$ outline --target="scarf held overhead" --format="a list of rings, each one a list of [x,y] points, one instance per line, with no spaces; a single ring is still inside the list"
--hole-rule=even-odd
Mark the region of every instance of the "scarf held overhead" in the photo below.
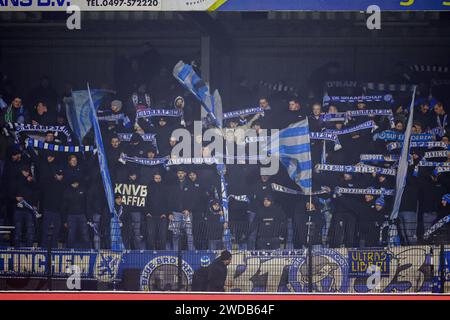
[[[145,109],[136,112],[136,117],[138,118],[159,117],[180,117],[182,116],[182,112],[180,110],[176,109]]]
[[[28,149],[29,147],[33,148],[42,149],[51,151],[60,152],[70,153],[89,152],[96,152],[96,149],[92,146],[82,146],[64,145],[60,145],[48,143],[38,140],[30,138],[25,139],[25,145]]]
[[[51,126],[37,125],[30,124],[12,123],[7,123],[6,125],[7,129],[12,130],[13,130],[17,133],[24,132],[34,132],[45,133],[50,131],[53,132],[62,133],[67,137],[67,141],[71,143],[71,135],[69,129],[65,126],[57,126],[49,125]]]
[[[314,168],[318,171],[344,172],[345,173],[359,173],[370,174],[375,173],[379,174],[395,176],[396,174],[396,170],[364,165],[358,165],[354,166],[350,165],[343,165],[321,164],[317,164]]]
[[[372,120],[368,121],[367,121],[359,125],[352,127],[344,129],[338,130],[333,130],[329,129],[324,131],[327,133],[329,133],[337,135],[342,135],[351,133],[356,132],[362,130],[368,129],[372,129],[371,131],[373,132],[377,127],[374,121]]]
[[[379,195],[384,195],[391,196],[395,193],[393,189],[388,189],[380,188],[382,189],[368,188],[364,189],[360,188],[355,188],[339,187],[339,186],[335,188],[335,193],[338,194],[347,194],[374,195],[381,196]]]

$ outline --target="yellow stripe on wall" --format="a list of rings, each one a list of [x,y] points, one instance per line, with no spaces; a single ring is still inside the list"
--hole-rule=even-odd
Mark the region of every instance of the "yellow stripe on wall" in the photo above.
[[[216,10],[226,2],[229,0],[218,0],[208,8],[207,11],[214,11]]]

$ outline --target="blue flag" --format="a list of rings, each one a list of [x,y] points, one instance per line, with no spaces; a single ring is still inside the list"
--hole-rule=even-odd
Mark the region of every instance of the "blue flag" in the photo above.
[[[90,115],[91,109],[90,102],[92,102],[95,110],[97,110],[102,99],[106,95],[114,91],[106,90],[95,89],[91,91],[91,96],[89,96],[88,90],[72,91],[72,97],[66,100],[66,113],[69,124],[72,130],[78,139],[79,143],[81,143],[83,138],[92,127],[92,123],[90,119]]]
[[[102,178],[108,205],[109,209],[112,214],[111,227],[111,250],[123,250],[124,248],[123,242],[121,236],[121,229],[119,223],[118,217],[114,213],[114,195],[111,180],[107,163],[106,152],[105,154],[100,127],[98,121],[96,110],[91,94],[90,88],[88,84],[87,86],[88,100],[89,111],[88,115],[95,134],[95,142],[97,146],[99,163],[100,167],[100,171]]]
[[[414,101],[416,89],[415,86],[413,90],[412,98],[409,110],[409,116],[406,128],[403,139],[403,144],[402,149],[398,163],[397,174],[396,179],[395,198],[393,207],[390,218],[391,220],[395,220],[398,216],[399,211],[401,203],[403,193],[406,183],[407,174],[409,162],[410,147],[413,122]],[[398,238],[398,233],[395,225],[391,225],[390,230],[390,242],[389,240],[391,246],[400,245]]]
[[[175,66],[173,70],[173,74],[176,79],[199,100],[203,107],[210,122],[217,127],[222,128],[223,118],[221,99],[217,90],[211,95],[209,87],[195,72],[191,65],[186,64],[180,60]]]
[[[308,119],[306,119],[293,124],[275,134],[271,138],[270,152],[274,155],[278,154],[281,162],[285,166],[290,177],[301,189],[305,195],[310,195],[312,191],[312,166],[310,144],[310,134],[309,130]],[[278,144],[278,148],[274,147]]]
[[[182,61],[179,61],[175,66],[173,70],[173,74],[176,79],[199,100],[206,114],[206,118],[209,123],[215,127],[222,128],[223,122],[223,115],[221,99],[217,89],[212,96],[207,85],[195,72],[191,65],[186,64]],[[228,224],[228,207],[227,184],[225,178],[225,164],[217,164],[217,170],[221,178],[221,187],[222,205],[224,214],[223,218],[223,222]],[[223,241],[225,248],[229,250],[231,249],[231,234],[229,228],[224,228]]]

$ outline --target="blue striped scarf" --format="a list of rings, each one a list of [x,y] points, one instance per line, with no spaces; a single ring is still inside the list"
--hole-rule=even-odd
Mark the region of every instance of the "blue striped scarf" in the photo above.
[[[96,149],[92,146],[84,146],[64,145],[60,145],[49,143],[42,141],[30,138],[27,138],[25,142],[25,146],[28,148],[34,148],[48,150],[58,152],[70,153],[89,152],[96,152]]]
[[[249,108],[235,111],[228,112],[223,114],[223,119],[237,118],[237,117],[255,114],[260,113],[264,113],[264,109],[263,109],[260,107],[251,107],[253,108]]]
[[[362,130],[368,129],[372,129],[372,133],[377,127],[374,121],[373,120],[369,120],[359,125],[352,127],[340,130],[336,130],[328,129],[324,131],[327,133],[338,135],[341,135],[359,131]]]
[[[136,116],[137,118],[160,117],[180,117],[183,115],[181,111],[177,109],[144,109],[136,112]]]
[[[365,165],[358,165],[354,166],[350,165],[343,165],[321,164],[317,164],[314,168],[318,171],[344,172],[345,173],[359,173],[370,174],[375,173],[379,174],[395,176],[396,174],[396,170]]]

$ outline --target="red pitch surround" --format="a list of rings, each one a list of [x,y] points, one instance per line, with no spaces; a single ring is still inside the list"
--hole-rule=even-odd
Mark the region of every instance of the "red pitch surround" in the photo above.
[[[254,293],[250,294],[212,293],[155,293],[133,292],[2,292],[0,295],[0,300],[97,300],[184,300],[198,301],[205,300],[211,301],[236,300],[244,301],[255,300],[265,301],[288,300],[303,300],[307,301],[316,300],[415,300],[450,300],[450,295],[434,294],[335,294],[262,294]]]

